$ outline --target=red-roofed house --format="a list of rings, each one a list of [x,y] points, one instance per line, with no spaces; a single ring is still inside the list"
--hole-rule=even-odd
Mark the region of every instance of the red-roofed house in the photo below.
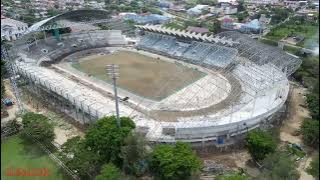
[[[201,33],[201,34],[204,33],[208,33],[209,31],[209,29],[205,28],[198,27],[188,26],[187,30],[192,32]]]

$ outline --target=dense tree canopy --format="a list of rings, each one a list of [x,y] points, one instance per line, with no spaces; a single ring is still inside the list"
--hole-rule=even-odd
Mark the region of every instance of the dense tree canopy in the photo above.
[[[217,180],[246,180],[249,179],[245,176],[243,176],[239,174],[232,174],[230,175],[221,175],[217,177]]]
[[[54,139],[55,138],[54,129],[53,125],[49,123],[49,121],[47,117],[41,114],[36,114],[32,112],[27,112],[29,113],[26,113],[22,116],[23,130],[24,133],[27,134],[33,138],[34,138],[44,143],[51,143]]]
[[[317,85],[319,84],[319,56],[314,56],[312,57],[302,57],[302,63],[298,70],[293,74],[296,80],[303,84],[305,87],[309,88],[314,92],[319,94],[319,90]]]
[[[125,143],[125,144],[121,149],[121,157],[123,160],[123,168],[122,168],[126,174],[132,174],[130,175],[140,176],[144,174],[147,170],[147,158],[148,152],[146,148],[146,141],[144,137],[142,135],[134,133],[132,133],[126,138]]]
[[[317,148],[319,148],[319,122],[318,120],[306,119],[305,119],[302,124],[301,126],[301,130],[303,138],[304,143],[310,146]]]
[[[108,164],[106,164],[102,166],[102,169],[99,175],[97,176],[96,176],[95,180],[122,180],[123,178],[120,170],[114,165],[110,163]]]
[[[187,180],[197,173],[201,166],[201,162],[196,155],[193,154],[190,146],[185,143],[177,142],[176,145],[159,145],[155,148],[151,154],[150,159],[150,169],[154,174],[157,179],[166,180]]]
[[[241,12],[247,10],[245,9],[244,0],[238,0],[238,4],[237,8],[238,12]]]
[[[252,130],[247,134],[246,139],[247,144],[249,152],[254,160],[263,160],[266,156],[268,154],[275,152],[276,146],[276,142],[268,132],[260,130]]]
[[[236,15],[239,22],[241,22],[246,19],[249,15],[247,11],[243,11],[245,12],[236,13],[238,14]]]
[[[319,92],[317,93],[311,93],[306,95],[307,99],[307,103],[312,119],[317,120],[319,120]],[[319,86],[319,81],[318,84]]]
[[[209,30],[214,33],[216,34],[220,32],[221,30],[221,22],[219,20],[215,19],[213,22],[213,23],[210,27],[209,25]]]
[[[272,24],[276,24],[281,22],[288,18],[290,14],[293,11],[287,8],[272,8],[271,11],[272,11],[271,22]]]
[[[99,120],[94,124],[90,128],[86,134],[85,138],[85,142],[86,146],[91,148],[93,151],[99,155],[101,161],[106,162],[112,161],[117,166],[121,167],[121,160],[120,156],[121,148],[125,143],[125,140],[131,131],[131,130],[135,128],[135,124],[130,118],[126,117],[121,117],[121,128],[118,128],[116,124],[116,119],[114,115],[109,117],[105,117]]]
[[[298,180],[300,176],[297,170],[296,169],[296,165],[294,161],[290,156],[285,153],[279,152],[276,153],[268,154],[264,160],[263,162],[264,168],[262,174],[256,179],[267,180],[283,180],[287,179],[294,180]]]
[[[81,140],[79,136],[77,136],[67,140],[61,147],[61,151],[59,154],[60,157],[68,167],[77,173],[80,178],[85,179],[89,179],[93,177],[98,174],[99,164],[100,166],[98,155],[85,146],[84,141],[85,140]]]
[[[126,152],[129,157],[133,157],[133,153],[137,152],[134,148],[129,150],[123,148],[125,153],[121,154],[121,148],[126,144],[127,140],[131,142],[128,137],[131,131],[135,126],[133,122],[130,118],[125,117],[121,117],[121,126],[119,129],[116,124],[116,119],[114,115],[109,117],[105,117],[100,119],[88,129],[88,131],[83,139],[79,137],[74,137],[70,139],[65,143],[61,147],[61,151],[59,154],[60,158],[64,161],[67,166],[74,171],[77,172],[78,176],[83,179],[91,179],[98,175],[102,165],[105,164],[112,163],[119,168],[122,166],[122,158],[127,159]],[[96,177],[99,179],[109,177],[105,172],[109,172],[112,168],[110,164],[109,165],[105,165],[101,172],[101,176]],[[137,154],[136,157],[142,157],[142,154]],[[130,164],[132,161],[130,158]],[[140,150],[140,146],[138,149]]]

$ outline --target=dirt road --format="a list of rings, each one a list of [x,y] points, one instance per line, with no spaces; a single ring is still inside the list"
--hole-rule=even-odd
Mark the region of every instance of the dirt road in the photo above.
[[[302,123],[305,118],[309,117],[309,112],[307,108],[306,110],[305,95],[307,91],[308,90],[302,87],[294,87],[291,96],[289,100],[289,114],[288,119],[284,121],[283,127],[280,130],[280,139],[283,143],[288,142],[300,144],[302,144],[302,139],[301,135],[297,136],[294,135],[295,132],[300,129],[300,127]],[[305,159],[300,161],[297,168],[301,175],[299,180],[314,180],[314,178],[310,175],[306,173],[306,169],[309,165],[311,161],[311,156],[309,153]]]

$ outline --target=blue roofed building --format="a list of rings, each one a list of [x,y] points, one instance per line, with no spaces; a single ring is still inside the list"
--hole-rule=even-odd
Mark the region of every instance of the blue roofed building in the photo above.
[[[255,19],[247,23],[241,25],[240,29],[238,29],[242,32],[251,33],[258,33],[262,32],[263,28],[263,27],[261,23],[258,19]]]

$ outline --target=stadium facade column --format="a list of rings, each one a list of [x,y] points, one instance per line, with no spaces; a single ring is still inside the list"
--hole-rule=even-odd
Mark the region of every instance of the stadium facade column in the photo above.
[[[46,33],[47,32],[43,31],[44,36],[44,40],[47,41]]]
[[[53,29],[53,34],[57,40],[60,40],[60,36],[59,29]]]

